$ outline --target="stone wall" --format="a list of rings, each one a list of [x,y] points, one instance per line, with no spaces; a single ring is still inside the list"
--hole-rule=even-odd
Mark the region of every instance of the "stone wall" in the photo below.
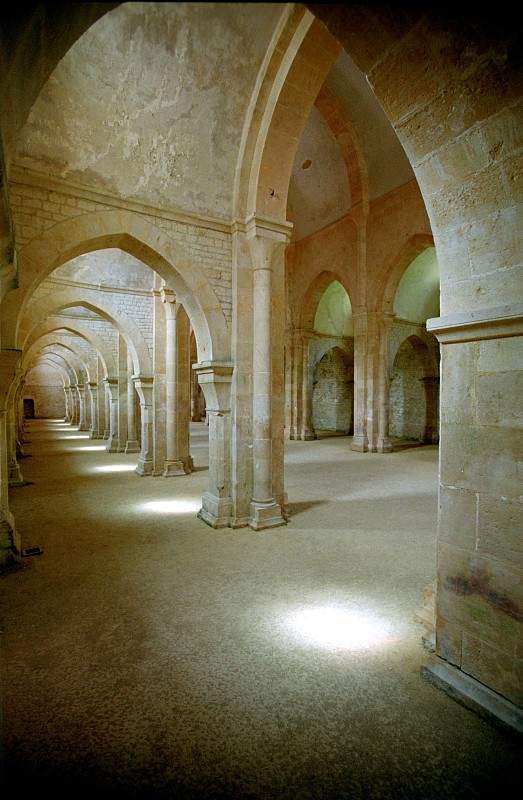
[[[317,364],[314,372],[313,405],[313,423],[315,430],[322,430],[337,431],[347,433],[351,430],[353,415],[353,396],[352,365],[347,354],[336,347],[328,351]]]
[[[35,407],[35,418],[63,418],[65,414],[65,400],[63,384],[59,375],[56,370],[49,366],[43,364],[35,367],[27,374],[27,380],[22,393],[22,398],[33,398]]]
[[[216,295],[226,317],[229,321],[232,316],[232,252],[231,237],[226,225],[203,220],[201,225],[196,219],[193,224],[174,218],[177,216],[151,207],[141,207],[140,215],[156,226],[183,246],[188,256],[203,271]],[[64,187],[47,188],[30,182],[13,180],[10,184],[10,199],[17,243],[20,248],[51,227],[58,223],[86,213],[113,210],[116,204],[121,205],[121,200],[116,203],[114,198],[107,198],[110,202],[96,199],[96,193]],[[133,204],[125,204],[126,208]]]
[[[423,441],[426,421],[426,406],[425,391],[423,381],[423,369],[413,346],[408,341],[404,341],[397,353],[392,373],[390,387],[389,426],[390,437]]]

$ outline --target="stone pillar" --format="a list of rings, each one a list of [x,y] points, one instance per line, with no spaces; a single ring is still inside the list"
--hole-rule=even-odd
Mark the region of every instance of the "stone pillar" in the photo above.
[[[518,468],[523,456],[523,438],[521,426],[523,415],[523,305],[505,306],[456,312],[427,322],[427,330],[436,335],[441,345],[440,479],[439,494],[436,617],[436,660],[428,669],[440,685],[453,687],[453,694],[468,697],[474,692],[476,705],[487,705],[495,715],[501,711],[486,686],[503,697],[503,714],[511,703],[521,709],[523,686],[518,655],[522,640],[523,593],[521,588],[523,511],[521,500],[521,474]]]
[[[140,476],[145,476],[153,474],[153,379],[134,376],[133,382],[140,399],[141,415],[141,447],[137,466],[135,471]]]
[[[424,386],[426,405],[426,418],[423,442],[427,444],[437,444],[439,441],[438,422],[439,404],[439,377],[435,376],[427,376],[422,379]]]
[[[351,449],[361,452],[390,452],[392,448],[388,435],[389,405],[389,361],[388,348],[389,330],[393,315],[358,308],[353,312],[354,336],[354,433]]]
[[[133,380],[133,364],[131,356],[128,353],[127,364],[127,441],[125,447],[125,453],[135,453],[140,451],[140,447],[138,442],[136,430],[136,415],[135,394],[136,392]]]
[[[348,433],[351,437],[354,433],[354,379],[351,378],[347,380],[348,391],[351,399],[351,418],[350,427]]]
[[[72,423],[74,426],[78,426],[80,422],[80,401],[78,388],[78,384],[75,384],[72,388],[73,410],[73,418]]]
[[[278,292],[273,292],[273,271],[278,272],[274,279],[278,280],[283,263],[283,248],[287,238],[277,232],[253,223],[248,233],[253,269],[253,350],[252,363],[253,411],[253,491],[250,509],[249,525],[256,530],[279,526],[285,523],[281,507],[274,496],[273,485],[274,478],[273,469],[283,473],[283,464],[273,464],[273,398],[274,394],[273,375],[274,351],[277,345],[281,350],[281,362],[283,362],[283,345],[284,317],[280,332],[281,340],[278,344],[273,331],[273,305],[278,299]],[[281,417],[281,438],[283,441],[283,385],[280,389]],[[281,322],[276,314],[275,322]],[[283,384],[283,375],[279,378]]]
[[[100,357],[97,357],[97,380],[98,390],[96,399],[97,409],[98,434],[97,438],[103,439],[106,425],[105,421],[106,391],[104,383],[104,369]]]
[[[6,429],[8,449],[8,480],[9,486],[19,486],[24,484],[23,477],[17,459],[17,441],[16,422],[15,409],[12,405],[7,414],[6,421],[7,429]]]
[[[68,389],[69,388],[64,385],[63,389],[64,393],[64,406],[65,410],[64,419],[66,422],[69,421],[69,398]]]
[[[378,409],[378,427],[376,447],[376,452],[384,453],[393,451],[392,445],[389,436],[389,412],[390,390],[390,369],[389,348],[390,332],[394,315],[388,313],[384,313],[377,318],[377,323],[379,340],[378,361],[378,385],[377,383],[378,395],[377,401]]]
[[[202,495],[202,507],[197,516],[213,528],[228,527],[231,523],[231,516],[230,449],[231,417],[230,413],[231,379],[233,368],[231,363],[221,364],[210,362],[205,362],[194,365],[201,386],[205,395],[209,426],[209,482],[207,491]]]
[[[153,475],[158,476],[163,475],[165,467],[166,453],[166,325],[165,313],[161,295],[161,277],[156,276],[155,281],[156,287],[153,291],[153,369],[154,378],[153,399],[152,457],[153,461]]]
[[[290,392],[289,429],[288,436],[290,440],[299,440],[301,411],[303,407],[302,401],[303,379],[303,342],[300,330],[295,329],[292,331],[290,352],[291,358],[289,367],[290,377],[289,381],[290,385],[289,394]]]
[[[166,317],[166,433],[166,456],[163,475],[167,477],[189,474],[192,470],[193,465],[189,450],[190,422],[190,325],[188,316],[183,306],[176,302],[175,293],[168,289],[163,289],[161,295]]]
[[[118,338],[118,452],[125,452],[126,445],[128,438],[128,412],[127,408],[128,402],[128,361],[127,346],[124,338],[119,333]]]
[[[20,560],[21,543],[19,534],[16,530],[14,517],[9,507],[9,480],[8,457],[9,446],[7,424],[7,409],[14,400],[15,387],[13,383],[16,377],[17,368],[22,352],[14,350],[0,350],[0,565],[5,566]]]
[[[313,372],[309,357],[310,355],[310,339],[313,334],[309,331],[301,331],[301,353],[302,363],[301,374],[302,380],[301,403],[301,411],[299,428],[297,438],[303,441],[315,440],[317,436],[313,426],[312,413]]]
[[[354,343],[354,431],[351,449],[360,452],[366,452],[368,448],[367,425],[367,327],[368,319],[365,309],[355,309],[353,311]]]
[[[90,439],[96,439],[101,438],[99,429],[98,408],[98,384],[94,382],[89,382],[88,384],[91,412]]]
[[[67,406],[66,421],[71,424],[73,420],[74,416],[74,408],[73,391],[71,385],[65,387],[65,391],[67,399]]]
[[[86,409],[85,384],[78,384],[77,386],[79,406],[79,419],[78,423],[80,431],[84,431],[88,430],[87,422]]]
[[[106,379],[104,378],[103,382],[105,386],[104,401],[104,421],[105,419],[103,438],[104,440],[108,440],[110,436],[111,421],[111,392],[106,382]]]
[[[105,378],[103,382],[109,399],[109,412],[108,416],[109,422],[109,429],[106,448],[107,452],[118,452],[118,378]]]

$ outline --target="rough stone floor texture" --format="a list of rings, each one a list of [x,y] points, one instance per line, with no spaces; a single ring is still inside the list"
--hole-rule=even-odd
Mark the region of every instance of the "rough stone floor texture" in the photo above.
[[[289,526],[268,532],[212,530],[194,518],[206,477],[206,428],[193,425],[193,454],[199,470],[187,477],[138,479],[130,470],[136,456],[104,453],[103,444],[58,421],[35,421],[29,426],[24,478],[35,483],[12,491],[12,503],[26,545],[40,544],[45,551],[1,579],[2,617],[3,732],[6,781],[21,791],[36,788],[39,796],[161,798],[277,798],[299,800],[514,797],[521,774],[520,744],[422,680],[419,672],[424,656],[414,615],[435,569],[437,448],[421,447],[386,455],[353,454],[346,436],[287,444],[286,481],[293,518]],[[151,504],[170,501],[169,511]]]

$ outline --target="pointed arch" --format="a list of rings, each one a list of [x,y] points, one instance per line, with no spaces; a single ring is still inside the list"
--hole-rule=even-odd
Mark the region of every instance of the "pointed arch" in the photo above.
[[[226,361],[231,357],[228,324],[217,297],[204,273],[181,244],[140,214],[119,209],[80,214],[53,226],[21,248],[19,255],[19,285],[5,296],[2,324],[2,340],[5,346],[17,339],[17,329],[35,289],[55,269],[75,257],[100,249],[118,248],[134,256],[159,274],[174,291],[186,309],[195,332],[199,361],[212,360]]]
[[[35,329],[44,324],[45,319],[67,308],[79,306],[97,313],[101,318],[111,322],[125,340],[132,357],[135,373],[147,377],[152,377],[153,373],[151,353],[141,331],[134,321],[128,317],[123,317],[117,309],[98,291],[91,289],[69,287],[59,292],[54,292],[36,301],[31,302],[27,307],[26,315],[21,321],[19,328],[19,345],[21,350],[31,338]],[[60,327],[72,327],[68,320],[67,324]]]

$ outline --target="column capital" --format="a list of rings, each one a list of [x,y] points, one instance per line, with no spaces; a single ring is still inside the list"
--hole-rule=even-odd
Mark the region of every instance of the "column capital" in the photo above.
[[[234,220],[231,226],[231,232],[234,233],[240,232],[246,234],[247,238],[251,238],[255,236],[263,236],[269,238],[278,238],[282,241],[290,241],[293,228],[294,227],[292,222],[273,219],[268,217],[263,217],[254,213],[243,219]]]
[[[268,270],[272,271],[274,268],[274,256],[280,250],[290,241],[290,230],[285,226],[275,221],[263,219],[253,215],[246,221],[245,228],[245,233],[250,250],[253,263],[253,270]]]
[[[229,412],[231,403],[230,398],[230,390],[234,366],[233,362],[218,362],[208,361],[194,364],[192,367],[196,372],[198,376],[198,381],[204,392],[207,408],[211,412]]]
[[[441,344],[448,344],[517,336],[523,335],[523,304],[515,303],[501,306],[462,312],[454,312],[444,317],[429,319],[426,324],[427,331],[435,336]]]
[[[162,302],[168,304],[172,304],[176,303],[176,296],[175,292],[171,289],[167,287],[163,287],[160,291],[159,295]]]
[[[147,376],[133,375],[132,380],[136,388],[152,388],[153,386],[154,378]]]

